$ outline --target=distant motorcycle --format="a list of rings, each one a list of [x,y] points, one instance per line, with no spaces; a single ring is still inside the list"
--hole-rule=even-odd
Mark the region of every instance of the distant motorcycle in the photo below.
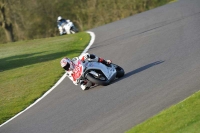
[[[73,59],[73,61],[75,68],[73,72],[73,78],[79,80],[84,80],[91,83],[105,86],[109,84],[117,78],[120,78],[124,76],[124,69],[117,65],[112,63],[107,66],[101,63],[97,62],[93,62],[85,61],[83,62],[77,58]],[[88,87],[87,89],[89,89]]]
[[[73,22],[72,22],[69,20],[66,21],[68,22],[62,23],[61,27],[62,25],[63,30],[63,34],[69,34],[67,33],[73,34],[77,33],[78,31],[78,29],[74,26]],[[69,32],[67,32],[67,31],[68,31]]]

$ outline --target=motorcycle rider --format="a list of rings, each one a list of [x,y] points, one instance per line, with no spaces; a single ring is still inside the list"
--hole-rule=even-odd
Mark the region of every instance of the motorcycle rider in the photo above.
[[[70,35],[70,29],[69,28],[65,31],[64,31],[63,26],[67,24],[70,20],[63,19],[61,16],[58,16],[57,20],[57,24],[60,34],[60,35],[67,34],[65,33],[66,31],[68,35],[69,33]]]
[[[65,69],[66,73],[66,74],[68,77],[68,78],[72,80],[75,85],[78,85],[79,84],[82,90],[85,90],[89,88],[93,85],[91,82],[89,82],[82,80],[79,81],[73,78],[73,73],[74,65],[73,60],[77,58],[78,58],[82,61],[88,61],[101,62],[103,64],[108,65],[113,62],[110,60],[104,60],[104,59],[97,56],[93,54],[85,53],[81,55],[81,56],[73,58],[72,60],[66,57],[63,58],[60,62],[62,68]]]

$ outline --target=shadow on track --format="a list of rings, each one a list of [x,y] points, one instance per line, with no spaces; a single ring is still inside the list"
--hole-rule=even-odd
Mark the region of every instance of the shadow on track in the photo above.
[[[143,71],[152,67],[156,65],[158,65],[164,62],[165,61],[158,61],[154,62],[139,68],[134,70],[127,73],[125,73],[124,77],[120,78],[121,79],[116,79],[115,81],[110,84],[112,84],[119,81],[129,77],[133,75]]]
[[[156,65],[158,65],[164,62],[165,61],[157,61],[155,62],[154,62],[139,68],[129,72],[125,74],[122,78],[116,79],[112,82],[111,81],[110,85],[124,79],[129,77],[133,75],[143,71],[152,67]],[[100,85],[96,85],[92,87],[87,90],[90,90],[95,88]]]

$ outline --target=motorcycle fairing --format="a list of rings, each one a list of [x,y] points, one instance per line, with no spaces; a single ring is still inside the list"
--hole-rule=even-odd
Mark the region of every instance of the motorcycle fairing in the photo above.
[[[103,72],[102,73],[108,78],[106,79],[110,79],[116,72],[116,68],[115,70],[114,66],[110,65],[112,66],[108,67],[101,63],[97,62],[88,62],[84,63],[85,68],[86,66],[86,71],[89,70],[93,70],[91,69],[95,70],[99,70]]]

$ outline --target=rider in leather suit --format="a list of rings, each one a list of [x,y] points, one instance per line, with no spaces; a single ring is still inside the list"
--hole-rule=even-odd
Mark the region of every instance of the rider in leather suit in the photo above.
[[[69,21],[70,20],[63,19],[60,15],[57,19],[57,26],[61,36],[62,35],[63,35],[67,33],[68,34],[70,34],[70,31],[69,30],[65,31],[63,29],[63,25],[67,24]]]
[[[83,91],[84,90],[85,90],[91,87],[92,85],[91,83],[87,83],[87,82],[80,80],[82,81],[78,81],[75,79],[73,79],[73,72],[74,66],[73,61],[74,57],[72,60],[68,58],[64,57],[61,61],[60,63],[62,68],[65,69],[66,73],[66,74],[68,77],[68,78],[72,80],[75,85],[78,85],[79,84]],[[86,53],[82,54],[82,55],[78,57],[81,61],[86,61],[84,60],[90,61],[101,62],[103,64],[107,65],[111,63],[111,60],[104,60],[104,59],[97,56],[93,54]]]

